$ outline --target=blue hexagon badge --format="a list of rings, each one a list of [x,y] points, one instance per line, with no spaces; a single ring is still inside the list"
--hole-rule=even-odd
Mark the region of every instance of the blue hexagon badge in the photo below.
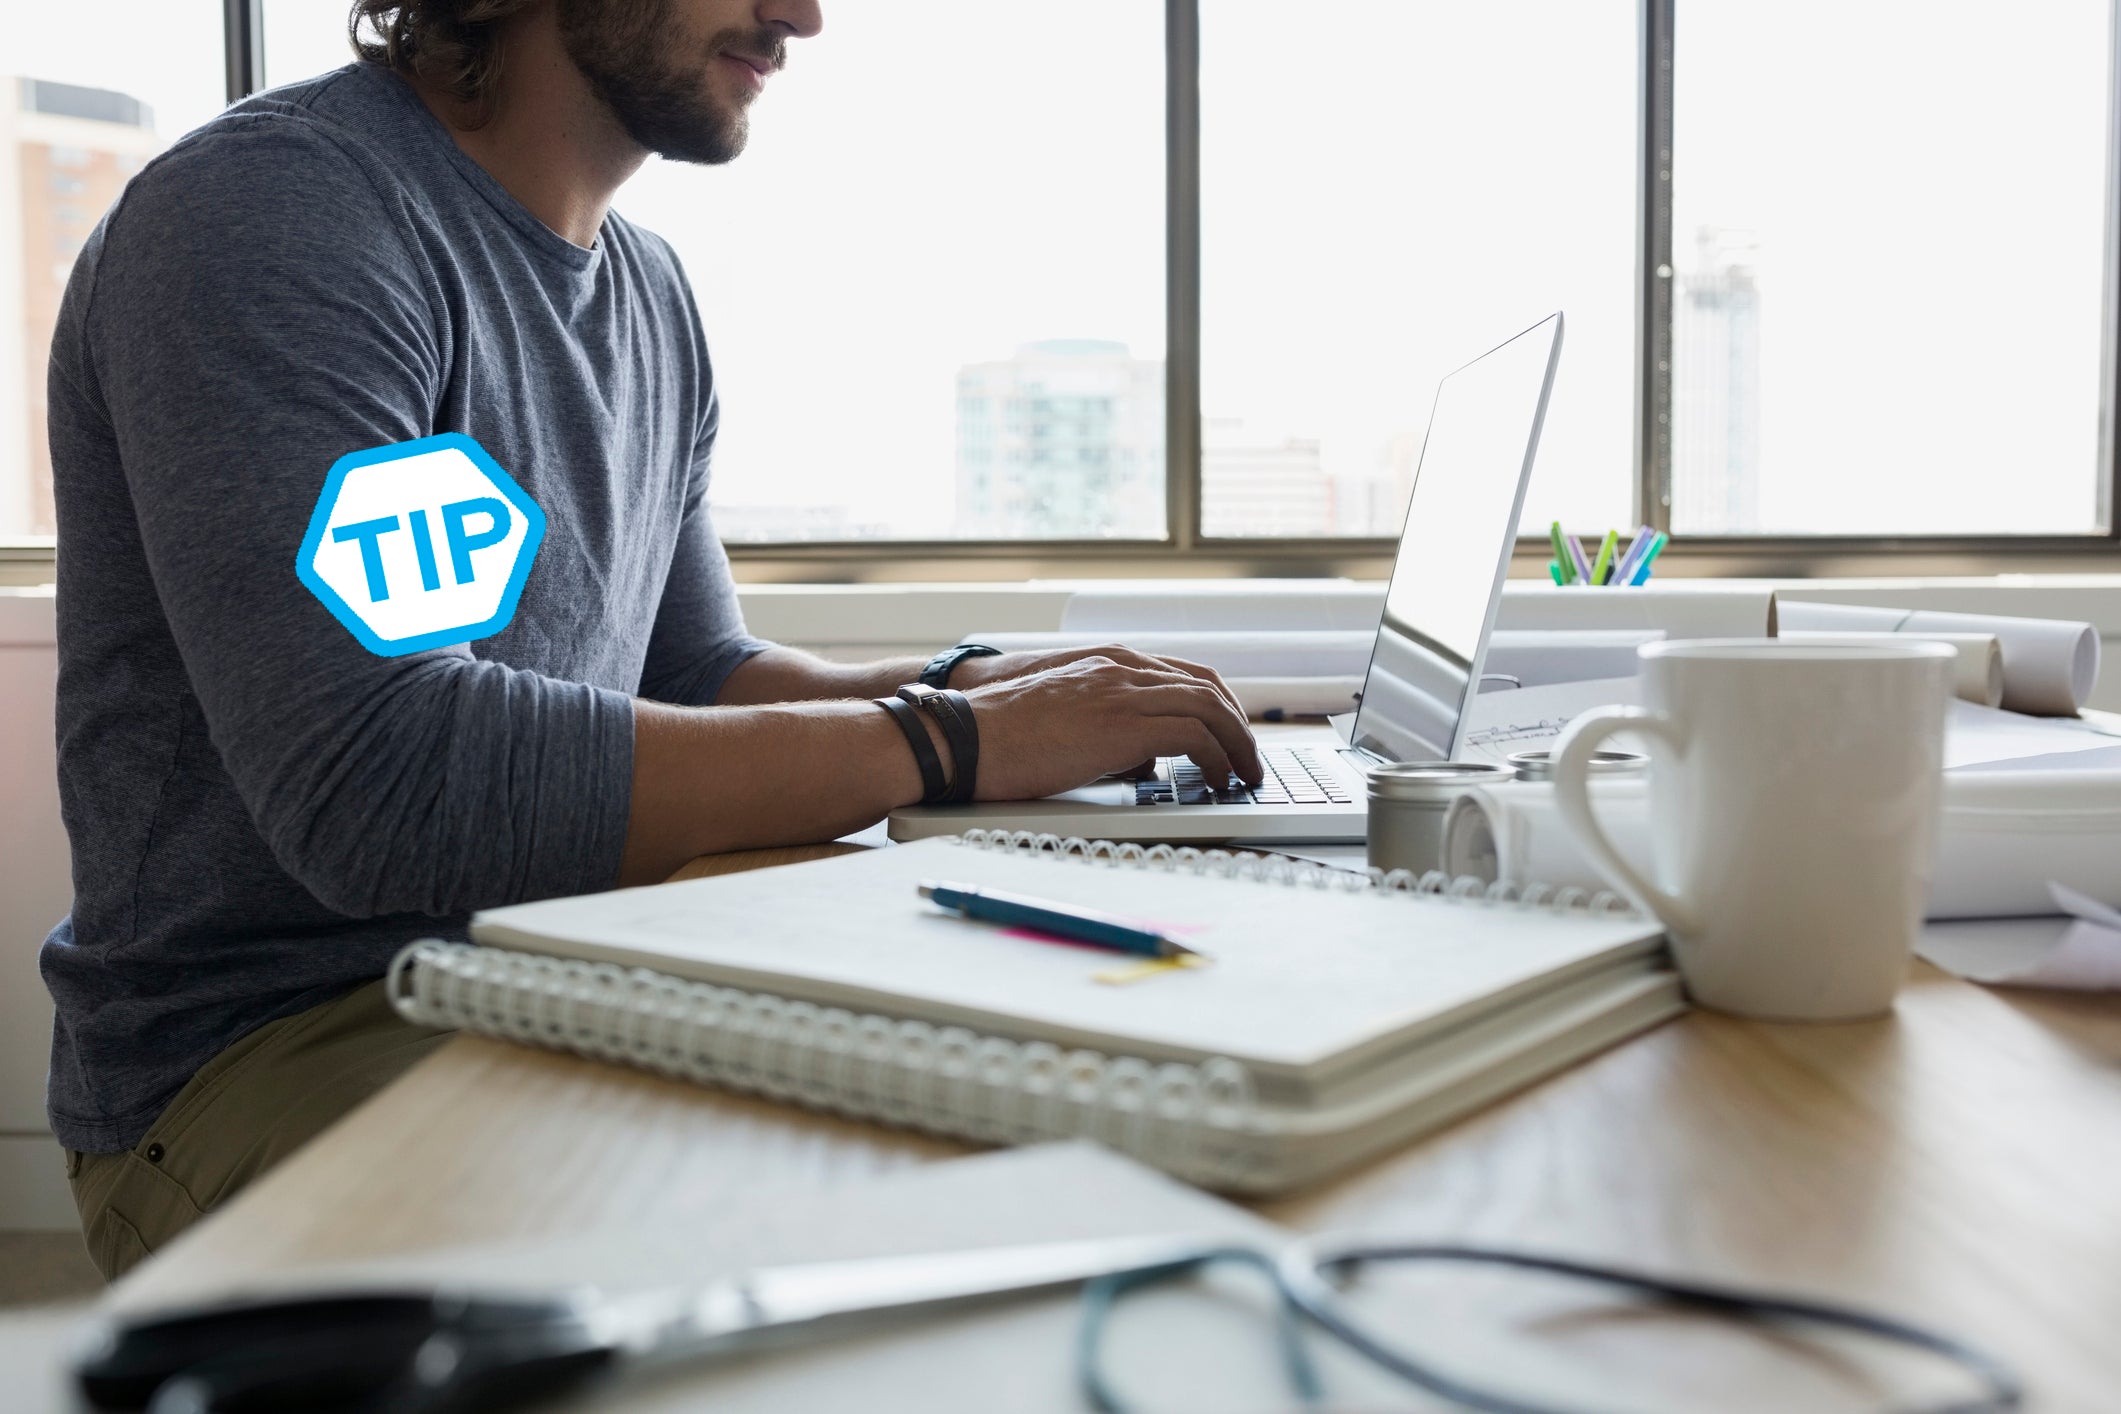
[[[350,454],[332,465],[297,557],[297,577],[364,647],[381,656],[395,656],[487,638],[508,625],[544,534],[545,516],[525,491],[469,436],[450,432]]]

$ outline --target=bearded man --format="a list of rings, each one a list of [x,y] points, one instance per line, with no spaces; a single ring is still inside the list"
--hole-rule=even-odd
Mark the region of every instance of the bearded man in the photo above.
[[[75,265],[53,346],[49,413],[59,520],[60,771],[76,898],[40,957],[57,1009],[47,1101],[94,1260],[115,1277],[439,1044],[391,1014],[379,981],[392,954],[415,936],[460,933],[472,909],[657,880],[700,853],[836,838],[949,785],[991,800],[1046,795],[1169,753],[1256,781],[1258,758],[1234,700],[1206,669],[1127,653],[982,656],[925,668],[970,699],[980,750],[962,782],[939,724],[874,700],[924,676],[923,660],[836,666],[746,635],[705,498],[718,414],[706,338],[671,247],[609,210],[615,192],[649,155],[720,164],[743,151],[750,110],[797,43],[821,32],[819,0],[361,0],[353,17],[356,63],[239,103],[145,167],[105,218]],[[510,622],[490,638],[392,657],[370,652],[299,582],[294,565],[327,472],[342,456],[443,433],[471,436],[542,509],[546,531]]]

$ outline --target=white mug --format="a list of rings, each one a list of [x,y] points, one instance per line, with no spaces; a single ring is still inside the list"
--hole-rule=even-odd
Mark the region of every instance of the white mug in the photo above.
[[[1714,1009],[1760,1018],[1836,1020],[1888,1011],[1905,977],[1923,908],[1940,807],[1944,724],[1954,652],[1937,643],[1803,644],[1764,640],[1669,640],[1640,648],[1644,707],[1607,707],[1582,714],[1564,732],[1555,760],[1556,804],[1592,861],[1612,884],[1666,924],[1683,980],[1696,1002]],[[1645,737],[1651,746],[1650,795],[1652,845],[1661,887],[1627,863],[1595,819],[1585,781],[1593,753],[1617,732]]]

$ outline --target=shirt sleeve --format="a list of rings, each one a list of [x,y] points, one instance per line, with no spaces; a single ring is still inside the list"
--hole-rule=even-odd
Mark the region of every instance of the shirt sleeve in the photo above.
[[[732,672],[747,660],[773,645],[746,632],[725,548],[714,531],[708,497],[713,451],[719,425],[719,402],[708,371],[684,517],[644,663],[641,696],[678,705],[712,705]],[[691,319],[695,338],[701,343],[701,369],[709,370],[696,311]],[[685,287],[688,309],[692,303],[689,287]],[[677,270],[674,252],[669,258]]]
[[[475,658],[464,645],[387,659],[366,651],[297,580],[296,556],[329,467],[344,454],[432,434],[448,372],[447,302],[406,238],[408,211],[332,138],[301,118],[257,114],[190,139],[139,174],[104,225],[86,298],[87,367],[109,416],[154,590],[221,761],[274,858],[328,907],[353,917],[417,911],[442,917],[512,901],[609,887],[616,877],[629,807],[633,710],[627,696]],[[63,540],[62,555],[97,553]]]

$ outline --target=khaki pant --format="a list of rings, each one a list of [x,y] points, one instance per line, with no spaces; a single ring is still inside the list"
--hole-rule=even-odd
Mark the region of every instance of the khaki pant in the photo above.
[[[107,1279],[116,1279],[438,1047],[450,1035],[405,1023],[389,1008],[380,980],[304,1012],[269,1023],[239,1040],[197,1071],[132,1150],[113,1154],[67,1153],[67,1172],[90,1256]]]

